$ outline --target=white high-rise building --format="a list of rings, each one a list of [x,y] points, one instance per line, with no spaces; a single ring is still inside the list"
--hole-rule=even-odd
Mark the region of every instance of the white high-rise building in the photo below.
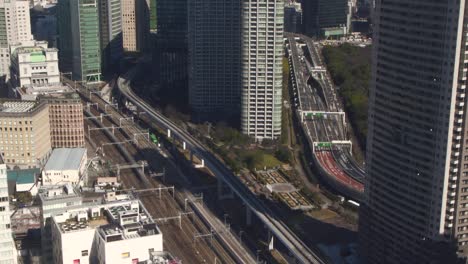
[[[2,155],[0,155],[0,264],[16,264],[17,260],[16,251],[12,236],[11,230],[10,217],[11,213],[9,209],[8,187],[7,184],[7,169],[6,165],[3,161]]]
[[[189,1],[188,37],[189,43],[189,100],[192,111],[197,120],[227,120],[240,117],[242,132],[259,140],[266,138],[271,139],[279,137],[281,133],[282,74],[284,15],[284,0],[278,0],[213,0],[209,1],[199,0]]]
[[[0,35],[0,76],[5,76],[9,77],[10,72],[9,68],[10,62],[10,50],[9,45],[15,44],[21,42],[32,40],[30,15],[29,6],[29,1],[25,0],[0,0],[0,32],[4,33]]]
[[[241,124],[242,132],[255,138],[260,140],[265,138],[270,139],[278,138],[281,133],[282,89],[282,62],[284,51],[283,43],[284,19],[284,0],[244,0],[242,3],[242,69]]]

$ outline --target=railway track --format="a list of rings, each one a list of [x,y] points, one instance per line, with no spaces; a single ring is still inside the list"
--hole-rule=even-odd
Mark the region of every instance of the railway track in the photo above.
[[[212,231],[195,215],[182,217],[182,223],[181,227],[174,221],[159,224],[164,236],[164,241],[165,249],[171,252],[185,263],[236,263],[231,256],[217,240],[215,236],[208,241],[201,239],[194,242],[194,234],[207,234]],[[139,194],[141,200],[152,216],[154,218],[160,218],[176,216],[183,211],[183,205],[164,192],[159,200],[159,195],[153,192]],[[146,183],[138,179],[134,172],[121,172],[121,180],[126,187],[135,187],[136,189],[155,188],[164,184],[154,179],[150,179],[151,186],[147,186]],[[152,147],[153,143],[141,137],[138,141],[138,148],[130,143],[124,147],[134,156],[136,160],[141,160],[144,158],[139,152],[139,148]],[[106,158],[118,164],[125,163],[129,163],[121,155],[116,145],[106,146]],[[92,131],[92,139],[98,145],[109,142],[109,138],[104,130]],[[115,129],[114,135],[120,140],[124,141],[129,139],[128,134],[140,132],[135,128],[129,127],[130,132],[122,129]],[[115,118],[105,117],[102,121],[103,126],[109,127],[113,125],[118,126]],[[96,121],[89,120],[85,126],[96,127]],[[102,112],[90,107],[90,112],[97,116]],[[114,110],[115,113],[118,113],[117,118],[123,117],[120,113]],[[181,194],[175,193],[179,200],[185,198],[180,198]],[[98,105],[98,109],[105,109],[102,105]],[[108,107],[106,112],[110,112],[110,107]]]

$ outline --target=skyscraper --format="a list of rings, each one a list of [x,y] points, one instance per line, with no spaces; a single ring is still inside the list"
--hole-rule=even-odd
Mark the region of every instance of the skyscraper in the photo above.
[[[351,11],[350,0],[307,0],[302,2],[304,30],[306,34],[313,36],[319,36],[339,35],[343,35],[348,33],[350,29],[351,19]]]
[[[116,65],[123,54],[122,43],[121,0],[99,0],[99,19],[100,33],[101,57],[102,71],[105,72]]]
[[[187,73],[188,69],[187,64],[187,54],[188,50],[187,43],[187,23],[188,17],[187,13],[188,5],[187,0],[157,0],[155,9],[157,33],[156,31],[153,52],[153,74],[158,83],[161,88],[168,92],[179,96],[187,94]],[[187,95],[182,102],[183,105],[188,105]]]
[[[0,246],[0,263],[9,264],[17,264],[16,255],[16,250],[15,245],[12,238],[10,218],[11,213],[9,207],[9,199],[7,181],[7,168],[2,156],[0,153]]]
[[[242,53],[241,74],[242,78],[241,89],[241,128],[243,133],[260,140],[265,138],[270,139],[280,137],[281,131],[282,91],[282,61],[284,52],[283,42],[284,0],[243,0],[242,5]]]
[[[25,0],[0,0],[0,76],[5,76],[9,77],[10,73],[9,67],[10,65],[10,52],[9,45],[16,44],[20,42],[32,40],[30,15],[29,8],[29,1]]]
[[[239,116],[240,104],[241,62],[241,1],[237,0],[232,1],[214,0],[194,0],[189,2],[188,36],[189,44],[189,101],[195,119],[206,120],[213,120],[226,119],[233,115]]]
[[[229,115],[240,117],[242,132],[260,140],[264,138],[277,138],[281,132],[282,72],[284,0],[275,0],[201,1],[189,1],[189,92],[190,104],[196,116],[200,116],[204,119],[226,120]]]
[[[150,0],[121,0],[122,20],[122,27],[123,49],[125,52],[132,53],[139,53],[145,51],[148,46],[150,27],[149,29],[150,17]]]
[[[100,81],[101,73],[100,31],[99,24],[99,19],[98,4],[97,0],[60,0],[58,3],[58,23],[59,45],[59,65],[62,72],[72,71],[73,75],[73,79],[88,82],[95,82]]]
[[[361,250],[368,263],[432,263],[449,243],[458,244],[459,253],[466,256],[468,247],[468,120],[466,105],[467,61],[467,15],[465,1],[377,0],[374,21],[373,67],[369,103],[369,122],[367,152],[367,172],[365,200],[361,207],[360,224]],[[447,260],[439,263],[454,263]]]

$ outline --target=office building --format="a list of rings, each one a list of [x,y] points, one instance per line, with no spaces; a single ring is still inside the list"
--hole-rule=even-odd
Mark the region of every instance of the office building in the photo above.
[[[105,72],[111,70],[118,65],[119,61],[123,54],[122,45],[122,25],[121,4],[121,0],[99,0],[100,33],[101,57],[102,71]]]
[[[38,193],[40,209],[41,235],[42,263],[53,263],[52,230],[52,216],[62,213],[67,210],[78,210],[82,207],[83,201],[83,197],[69,185],[62,185],[60,186],[44,186],[40,188]]]
[[[5,76],[8,80],[10,73],[10,49],[9,45],[25,41],[29,41],[33,39],[31,32],[31,26],[29,6],[29,1],[25,0],[0,0],[0,72],[0,76]]]
[[[122,29],[123,49],[125,53],[138,53],[146,51],[148,45],[150,28],[150,0],[127,0],[121,2],[122,18]]]
[[[188,20],[189,74],[189,101],[194,120],[225,120],[234,115],[239,116],[240,106],[241,62],[241,1],[198,0],[189,2],[188,9],[189,16]]]
[[[376,1],[374,21],[373,67],[369,97],[369,120],[366,168],[365,200],[361,205],[360,225],[361,251],[368,263],[456,263],[445,256],[436,256],[448,252],[468,256],[468,118],[466,105],[467,61],[467,22],[466,1],[446,1],[440,2],[399,0],[395,1]],[[455,245],[450,251],[450,244]]]
[[[302,31],[302,12],[301,3],[293,2],[291,2],[285,5],[284,14],[284,32],[301,33]]]
[[[83,105],[78,94],[70,91],[69,87],[61,86],[62,88],[61,92],[54,93],[52,92],[45,92],[39,99],[48,103],[49,109],[49,120],[51,144],[52,148],[80,148],[85,147],[84,117],[83,110]]]
[[[20,87],[34,87],[54,85],[60,84],[60,74],[58,66],[58,51],[54,48],[48,48],[48,43],[45,41],[28,41],[9,46],[11,50],[10,56],[11,60],[11,77],[10,84],[13,88]]]
[[[5,163],[1,154],[0,155],[0,246],[0,263],[9,264],[17,264],[17,257],[15,245],[13,241],[10,219],[11,212],[9,206],[9,197],[7,181],[7,167]]]
[[[70,184],[75,185],[79,184],[81,179],[85,173],[87,162],[87,152],[85,148],[58,148],[53,150],[49,158],[42,171],[42,184],[47,185]]]
[[[98,0],[60,0],[57,9],[58,14],[59,56],[59,64],[61,72],[72,72],[72,79],[89,83],[99,82],[101,77],[100,27],[99,23]]]
[[[49,186],[39,189],[39,196],[42,219],[41,218],[43,247],[44,252],[43,263],[140,263],[152,259],[152,254],[163,251],[163,238],[160,230],[141,202],[130,195],[123,194],[107,193],[105,199],[98,199],[91,202],[83,202],[83,198],[70,186]]]
[[[47,41],[50,48],[51,47],[57,47],[56,39],[57,37],[57,4],[48,4],[50,5],[43,6],[42,9],[34,8],[31,11],[31,22],[32,32],[34,40],[41,41]]]
[[[54,259],[54,263],[98,263],[102,264],[109,263],[123,264],[128,263],[141,263],[150,259],[152,252],[162,252],[163,246],[162,233],[141,203],[137,200],[127,200],[125,201],[115,201],[95,206],[87,207],[75,211],[69,210],[52,217],[52,235]]]
[[[180,94],[187,93],[187,76],[188,72],[187,61],[188,57],[187,40],[187,19],[188,21],[187,8],[188,4],[187,0],[156,0],[156,15],[157,31],[155,38],[152,66],[153,64],[153,74],[160,87],[169,87],[174,94]]]
[[[243,133],[253,137],[258,140],[279,138],[281,132],[282,96],[282,62],[284,53],[283,40],[284,6],[284,0],[267,0],[265,1],[255,0],[242,1],[242,67],[241,104],[242,108],[241,113],[241,128]]]
[[[338,37],[346,35],[350,32],[351,18],[351,6],[352,4],[350,0],[310,0],[302,2],[303,18],[305,33],[310,36],[331,37]]]
[[[26,168],[39,167],[44,164],[51,150],[51,146],[49,120],[49,107],[45,102],[31,101],[22,101],[8,100],[0,102],[0,150],[6,164],[11,168],[15,167]]]

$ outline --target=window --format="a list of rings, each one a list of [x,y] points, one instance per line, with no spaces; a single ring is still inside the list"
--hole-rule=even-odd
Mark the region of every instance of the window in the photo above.
[[[121,254],[122,258],[129,258],[130,256],[130,252],[125,252]]]
[[[88,250],[82,250],[81,253],[82,256],[88,256]]]

